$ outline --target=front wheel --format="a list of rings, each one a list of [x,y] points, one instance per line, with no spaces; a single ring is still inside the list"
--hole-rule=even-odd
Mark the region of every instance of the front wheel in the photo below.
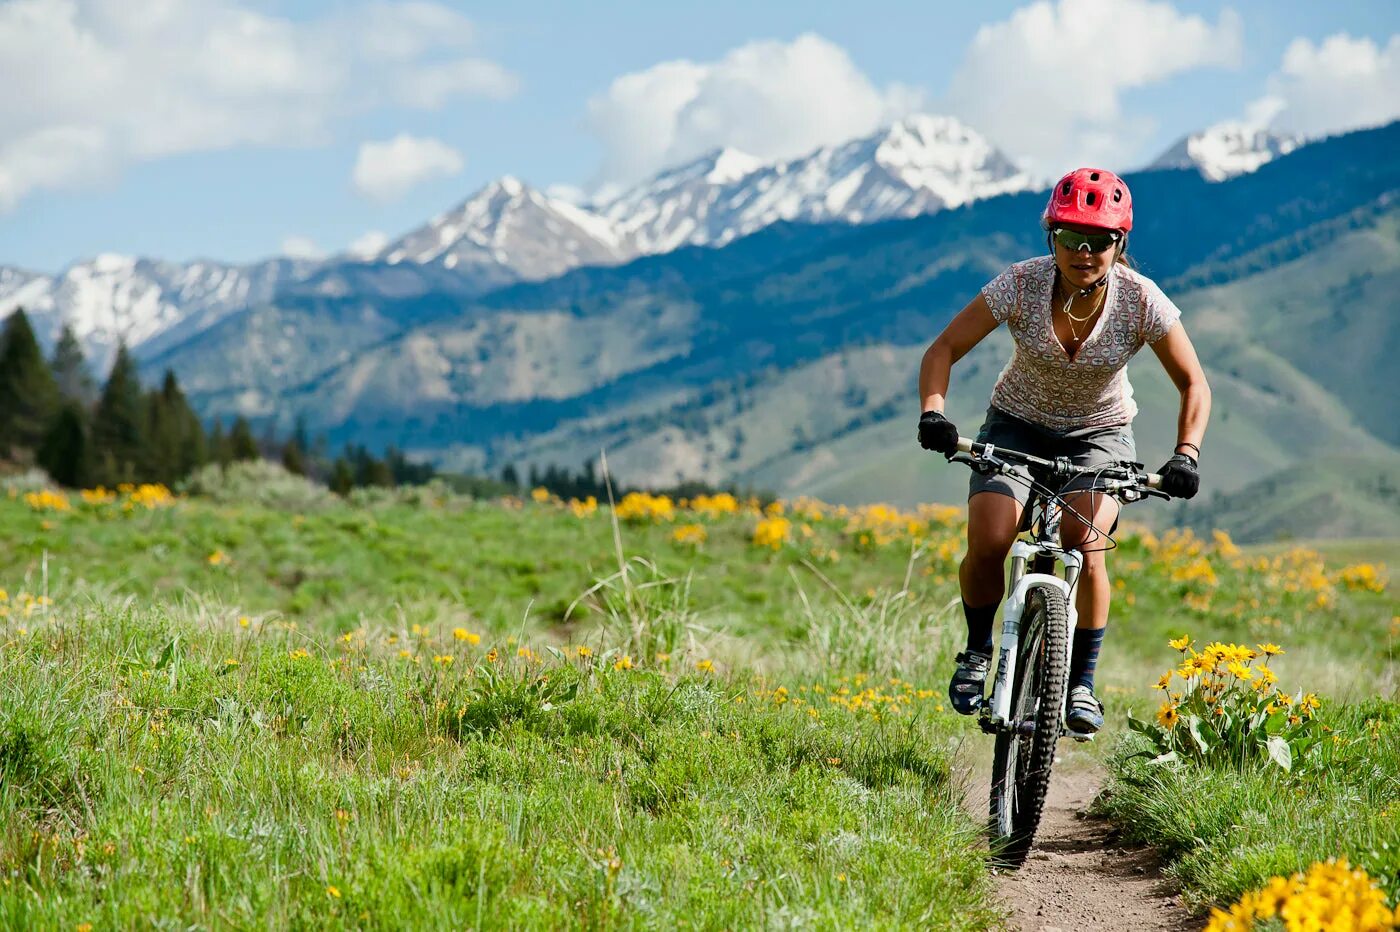
[[[991,792],[991,825],[994,857],[1005,866],[1019,866],[1027,856],[1039,824],[1061,726],[1062,707],[1067,688],[1069,644],[1068,611],[1065,596],[1058,588],[1038,584],[1027,591],[1011,698],[1011,731],[998,733],[995,742]]]

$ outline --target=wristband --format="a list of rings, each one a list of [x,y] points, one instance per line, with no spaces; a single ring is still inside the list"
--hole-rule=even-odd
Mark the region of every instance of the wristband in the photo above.
[[[1191,447],[1195,451],[1196,459],[1199,459],[1201,451],[1199,446],[1193,443],[1186,441],[1182,441],[1177,443],[1174,448],[1174,452],[1179,452],[1178,447],[1185,446]]]

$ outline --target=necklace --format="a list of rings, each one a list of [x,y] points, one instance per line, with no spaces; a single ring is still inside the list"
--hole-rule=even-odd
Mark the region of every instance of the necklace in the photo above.
[[[1082,341],[1076,323],[1084,323],[1094,318],[1102,307],[1108,286],[1106,282],[1101,286],[1095,289],[1096,293],[1092,307],[1087,314],[1081,317],[1073,314],[1070,309],[1076,294],[1070,289],[1068,297],[1061,308],[1062,313],[1069,319],[1071,331],[1076,344]],[[1057,277],[1057,284],[1063,285],[1062,281]]]

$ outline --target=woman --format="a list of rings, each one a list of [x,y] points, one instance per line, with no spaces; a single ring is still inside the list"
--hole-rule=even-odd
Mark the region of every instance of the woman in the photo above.
[[[1131,195],[1125,183],[1111,172],[1083,167],[1064,176],[1052,190],[1042,220],[1052,254],[1013,264],[997,277],[953,319],[924,355],[920,376],[922,408],[918,439],[924,448],[952,455],[959,432],[942,414],[952,365],[1005,321],[1016,343],[1012,357],[997,381],[978,440],[1048,458],[1067,455],[1077,465],[1098,465],[1137,458],[1130,424],[1137,411],[1124,367],[1143,344],[1151,347],[1180,393],[1176,448],[1160,471],[1167,494],[1190,499],[1199,489],[1197,465],[1210,407],[1210,391],[1192,344],[1179,320],[1181,313],[1154,283],[1128,266],[1125,247],[1133,224]],[[1002,477],[973,474],[968,505],[968,550],[958,573],[968,634],[948,691],[957,712],[968,715],[979,709],[992,652],[992,621],[1004,593],[1004,562],[1018,530],[1027,498],[1026,485]],[[1062,546],[1081,551],[1083,564],[1075,599],[1079,617],[1072,650],[1068,726],[1083,735],[1102,727],[1104,710],[1093,692],[1095,668],[1108,617],[1111,591],[1099,530],[1113,527],[1120,505],[1114,497],[1091,491],[1092,481],[1072,480],[1065,489],[1084,489],[1065,498],[1082,520],[1067,512],[1062,521]]]

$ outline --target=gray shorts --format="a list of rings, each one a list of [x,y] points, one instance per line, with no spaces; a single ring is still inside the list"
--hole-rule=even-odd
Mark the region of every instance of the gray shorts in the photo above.
[[[1104,466],[1137,459],[1131,425],[1078,429],[1062,432],[1028,422],[994,407],[988,407],[986,418],[975,439],[981,443],[988,443],[1047,459],[1065,456],[1078,466]],[[1029,496],[1029,472],[1022,466],[1012,466],[1010,470],[1027,480],[1022,483],[1003,475],[986,476],[973,471],[968,498],[981,492],[994,492],[1012,497],[1023,507]],[[1061,491],[1093,488],[1093,476],[1078,476],[1065,483]]]

